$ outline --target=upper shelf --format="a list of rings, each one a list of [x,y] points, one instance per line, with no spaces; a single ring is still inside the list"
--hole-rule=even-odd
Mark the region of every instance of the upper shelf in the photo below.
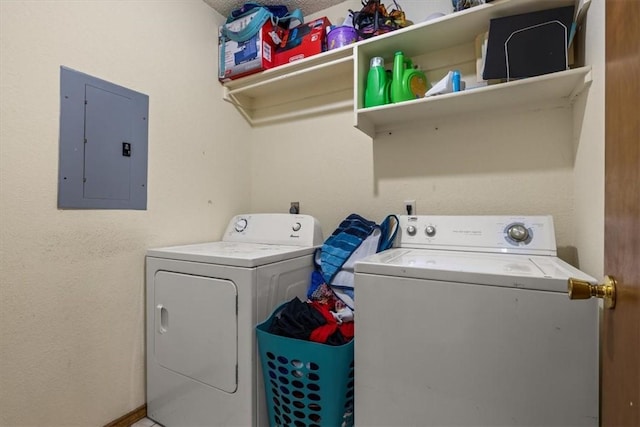
[[[353,108],[353,78],[354,72],[353,49],[351,45],[326,52],[242,78],[224,83],[224,99],[234,104],[252,125],[258,125],[339,108]]]
[[[488,30],[490,19],[559,7],[573,5],[576,0],[494,0],[493,2],[480,5],[425,22],[420,23],[357,43],[362,53],[368,56],[388,56],[398,49],[402,49],[405,54],[410,57],[448,48],[472,41],[480,34]]]
[[[461,109],[472,111],[478,103],[495,103],[499,106],[508,106],[515,102],[521,104],[549,98],[561,99],[585,86],[590,68],[584,68],[458,93],[368,109],[360,109],[365,77],[370,58],[374,56],[390,57],[395,50],[403,50],[408,57],[423,55],[472,42],[478,34],[488,30],[489,21],[493,18],[574,4],[574,0],[494,0],[493,2],[478,6],[415,25],[249,76],[223,83],[224,99],[234,104],[252,126],[292,119],[313,114],[349,108],[354,110],[356,126],[371,136],[382,129],[387,129],[400,118],[407,117],[414,120],[427,114],[432,117],[454,114]],[[505,97],[518,100],[505,102]]]

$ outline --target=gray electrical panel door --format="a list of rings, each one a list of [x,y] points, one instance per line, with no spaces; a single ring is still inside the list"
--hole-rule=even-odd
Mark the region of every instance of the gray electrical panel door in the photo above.
[[[61,98],[58,208],[67,209],[146,209],[147,193],[148,113],[148,96],[61,66]]]

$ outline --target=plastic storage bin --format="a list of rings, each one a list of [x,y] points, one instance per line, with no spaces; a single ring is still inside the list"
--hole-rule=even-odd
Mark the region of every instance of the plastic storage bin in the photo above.
[[[266,400],[271,427],[286,426],[311,427],[321,427],[336,426],[353,427],[354,388],[354,340],[342,346],[334,346],[275,335],[268,332],[271,323],[283,306],[279,306],[268,319],[256,327],[259,352],[264,379]]]

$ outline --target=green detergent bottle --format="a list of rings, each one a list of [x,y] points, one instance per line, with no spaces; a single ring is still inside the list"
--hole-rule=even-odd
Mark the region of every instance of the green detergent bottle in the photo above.
[[[395,103],[414,99],[424,97],[427,89],[427,80],[424,72],[413,67],[412,62],[410,58],[405,58],[403,52],[397,51],[394,57],[393,75],[390,90],[390,94],[391,102]]]
[[[384,66],[384,59],[381,57],[373,57],[370,62],[370,68],[368,73],[364,99],[364,104],[365,108],[370,107],[388,104],[390,101],[390,80]]]

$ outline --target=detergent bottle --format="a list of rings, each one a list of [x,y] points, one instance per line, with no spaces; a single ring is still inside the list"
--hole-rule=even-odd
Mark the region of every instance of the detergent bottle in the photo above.
[[[395,103],[414,99],[424,97],[427,89],[427,80],[424,72],[413,67],[412,62],[410,58],[405,58],[403,52],[397,51],[394,57],[393,74],[390,91],[391,102]]]
[[[388,104],[390,101],[390,80],[384,66],[384,59],[381,57],[373,57],[370,62],[370,68],[367,77],[367,81],[364,98],[364,104],[365,108],[370,107]]]

